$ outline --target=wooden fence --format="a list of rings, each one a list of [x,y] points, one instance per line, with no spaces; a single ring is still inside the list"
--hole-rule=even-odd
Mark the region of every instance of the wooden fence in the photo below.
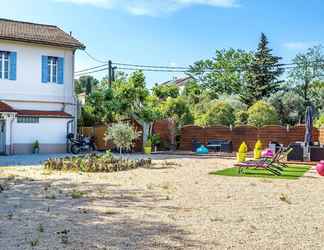
[[[95,143],[97,147],[98,150],[108,150],[113,148],[114,147],[113,143],[110,142],[105,140],[107,129],[109,125],[100,125],[102,126],[86,127],[80,127],[80,134],[91,137],[92,135],[95,139]],[[141,152],[143,147],[143,145],[142,140],[143,142],[142,132],[141,135],[134,143],[134,150],[137,152]],[[133,121],[127,121],[131,124],[132,124],[136,131],[140,131],[143,132],[142,128],[136,121],[132,120]]]
[[[266,147],[270,141],[275,141],[282,144],[287,145],[294,142],[299,141],[304,141],[305,127],[304,125],[297,126],[288,128],[280,126],[267,126],[260,128],[249,126],[240,126],[232,128],[223,126],[215,126],[203,128],[204,127],[195,126],[189,125],[191,126],[186,126],[181,129],[180,150],[192,150],[192,140],[196,140],[204,144],[207,144],[208,140],[217,139],[224,139],[232,141],[234,150],[237,150],[240,144],[244,141],[247,143],[249,150],[253,149],[255,144],[258,139],[262,142],[263,146]],[[324,127],[321,131],[321,136],[318,129],[314,128],[313,131],[313,140],[316,141],[322,140],[322,143],[324,143]]]
[[[319,140],[321,144],[324,144],[324,127],[321,127],[319,130]]]

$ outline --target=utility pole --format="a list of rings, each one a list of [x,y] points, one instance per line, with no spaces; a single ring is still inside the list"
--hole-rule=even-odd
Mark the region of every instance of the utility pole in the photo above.
[[[112,68],[112,81],[114,82],[116,79],[116,74],[117,66],[113,67]]]
[[[112,72],[113,74],[112,70],[113,72],[112,66],[112,62],[110,59],[108,62],[108,77],[109,87],[113,86],[112,85],[112,76],[113,78]]]

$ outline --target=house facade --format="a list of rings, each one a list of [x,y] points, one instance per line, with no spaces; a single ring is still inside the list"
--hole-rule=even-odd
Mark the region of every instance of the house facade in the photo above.
[[[190,76],[186,77],[180,78],[176,78],[172,80],[165,82],[161,83],[161,85],[170,85],[175,84],[178,88],[180,92],[184,92],[183,91],[188,82],[192,81],[193,79],[194,81],[194,78]]]
[[[55,26],[22,22],[4,19],[0,19],[0,154],[20,154],[31,153],[35,142],[39,143],[41,153],[65,152],[67,148],[66,133],[77,131],[77,102],[74,92],[74,59],[76,50],[86,48],[79,41]]]

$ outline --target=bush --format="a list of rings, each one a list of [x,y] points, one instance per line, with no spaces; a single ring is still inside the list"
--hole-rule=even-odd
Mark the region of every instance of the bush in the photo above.
[[[218,125],[222,125],[226,126],[233,125],[235,120],[234,111],[234,109],[227,102],[221,101],[216,101],[211,104],[210,105],[205,113],[198,114],[196,117],[196,124],[202,126]]]
[[[319,128],[324,126],[324,113],[322,114],[316,119],[314,123],[314,127]]]
[[[147,167],[151,166],[151,159],[145,160],[134,160],[122,159],[114,158],[111,153],[107,153],[102,155],[98,155],[94,154],[74,157],[67,157],[63,159],[51,159],[47,160],[44,164],[44,169],[48,170],[63,171],[70,171],[93,172],[115,172],[129,170],[141,167]]]
[[[265,125],[271,125],[278,124],[278,115],[274,107],[268,103],[264,101],[259,101],[254,104],[248,109],[248,124],[251,125],[258,127],[261,127]]]
[[[235,113],[235,125],[246,125],[248,121],[248,112],[245,110],[241,110]]]
[[[285,92],[278,92],[272,95],[267,99],[270,104],[276,109],[279,119],[282,125],[287,125],[285,124],[293,125],[297,124],[304,115],[305,111],[305,107],[303,98],[299,95],[293,91],[289,91]]]
[[[140,136],[140,132],[134,130],[134,129],[130,124],[126,123],[115,123],[108,127],[105,139],[110,140],[120,149],[120,154],[122,151],[122,149],[130,150],[134,140],[138,138]]]

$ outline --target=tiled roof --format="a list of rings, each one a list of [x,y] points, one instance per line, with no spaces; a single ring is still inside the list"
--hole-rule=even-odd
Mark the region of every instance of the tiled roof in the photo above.
[[[189,77],[174,79],[176,80],[172,80],[162,83],[162,85],[169,84],[176,84],[178,87],[183,86],[185,85],[188,80],[193,79],[191,76],[187,76]]]
[[[63,111],[50,111],[32,110],[16,110],[9,105],[5,103],[0,101],[0,112],[10,112],[17,113],[18,116],[29,116],[48,117],[55,117],[68,118],[72,117],[71,115]]]
[[[85,49],[85,46],[76,39],[62,30],[56,26],[41,24],[32,23],[5,19],[0,19],[0,39],[27,42],[49,45],[56,46],[74,48]]]
[[[16,112],[12,107],[5,103],[0,101],[0,112]]]

